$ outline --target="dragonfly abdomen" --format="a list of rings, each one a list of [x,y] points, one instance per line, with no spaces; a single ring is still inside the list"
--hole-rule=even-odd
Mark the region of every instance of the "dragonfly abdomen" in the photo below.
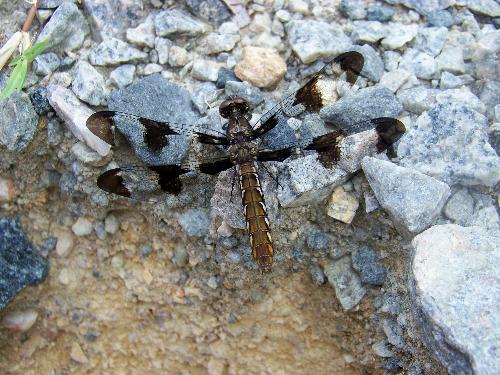
[[[240,186],[248,232],[252,249],[252,254],[258,265],[261,272],[270,272],[273,258],[273,246],[266,209],[265,202],[255,164],[252,162],[247,162],[238,165]]]

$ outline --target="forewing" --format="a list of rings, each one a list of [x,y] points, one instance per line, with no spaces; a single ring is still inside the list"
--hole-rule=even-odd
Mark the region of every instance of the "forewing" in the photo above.
[[[313,112],[319,112],[324,106],[337,100],[339,91],[346,93],[353,87],[363,67],[364,59],[360,53],[353,51],[349,51],[338,56],[324,66],[319,72],[315,74],[297,91],[287,96],[280,102],[260,118],[260,125],[254,128],[252,139],[254,139],[261,136],[273,128],[279,123],[284,122],[289,118],[297,115],[304,111]]]
[[[224,134],[216,130],[206,127],[168,122],[164,122],[117,111],[99,111],[94,113],[88,118],[86,123],[88,128],[91,132],[110,145],[115,145],[118,131],[128,139],[135,136],[140,137],[146,146],[152,151],[158,153],[169,144],[168,136],[175,135],[182,135],[195,137],[198,142],[207,144],[226,145],[228,141]]]

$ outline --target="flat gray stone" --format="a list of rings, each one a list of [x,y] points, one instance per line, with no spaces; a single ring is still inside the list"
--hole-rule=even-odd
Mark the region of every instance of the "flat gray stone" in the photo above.
[[[37,42],[49,40],[47,51],[61,52],[75,50],[82,46],[85,37],[90,31],[88,23],[82,13],[74,3],[70,2],[63,2],[56,10],[42,30],[37,38]]]
[[[403,55],[399,65],[399,69],[404,69],[411,72],[415,74],[416,77],[423,79],[428,80],[432,79],[436,77],[438,72],[438,65],[434,57],[424,52],[422,52],[416,49],[409,48]]]
[[[436,104],[436,96],[440,91],[437,89],[433,89],[422,86],[418,86],[405,89],[401,89],[397,94],[398,99],[400,100],[402,104],[404,109],[409,112],[420,114],[433,108]]]
[[[396,4],[400,4],[415,10],[419,13],[423,15],[427,15],[440,10],[446,9],[454,4],[456,0],[385,0],[385,2],[395,5]]]
[[[108,92],[105,86],[105,81],[103,76],[91,65],[85,61],[81,60],[75,66],[73,70],[73,75],[72,90],[79,99],[93,106],[102,106],[106,105]]]
[[[353,270],[351,267],[351,262],[350,257],[346,256],[338,260],[327,262],[324,267],[324,272],[327,277],[329,282],[334,288],[336,296],[345,311],[349,310],[355,307],[361,300],[366,293],[366,289],[364,288],[358,275]]]
[[[500,17],[500,5],[497,1],[493,0],[457,0],[457,5],[465,6],[475,13],[492,17]]]
[[[415,237],[412,244],[414,250],[411,269],[411,295],[416,306],[421,312],[422,324],[424,328],[423,340],[437,355],[451,374],[474,374],[494,375],[500,373],[500,363],[498,359],[498,343],[500,339],[500,311],[497,304],[500,299],[500,283],[498,277],[498,270],[500,266],[500,237],[491,236],[485,229],[477,227],[464,228],[454,224],[447,224],[433,227]]]
[[[417,35],[414,43],[414,47],[421,51],[426,53],[432,56],[437,56],[441,51],[446,41],[448,33],[448,29],[444,27],[428,27],[424,28],[420,28]]]
[[[139,23],[143,15],[144,6],[142,0],[122,0],[118,1],[100,0],[84,0],[83,7],[90,21],[92,33],[96,40],[101,41],[108,39],[111,37],[124,38],[127,28],[134,26]]]
[[[33,67],[34,71],[37,75],[44,76],[48,75],[55,71],[61,64],[61,60],[58,55],[52,52],[41,54],[41,55],[37,56],[33,62]]]
[[[474,201],[472,197],[468,192],[467,189],[463,188],[454,193],[446,204],[444,209],[444,213],[446,217],[454,221],[454,223],[464,226],[468,225],[472,218],[474,211]]]
[[[95,65],[104,66],[117,65],[125,63],[138,62],[146,61],[149,56],[145,53],[116,38],[111,38],[103,41],[97,47],[91,51],[89,58],[91,64]]]
[[[176,9],[162,11],[155,16],[155,28],[157,36],[165,37],[179,35],[195,36],[200,35],[206,32],[206,27],[203,23],[189,15],[182,12]]]
[[[125,64],[119,66],[110,73],[110,80],[119,88],[123,88],[127,86],[132,83],[135,77],[136,71],[136,67],[131,64]]]
[[[386,37],[389,33],[386,24],[376,21],[353,21],[353,30],[351,34],[352,40],[357,43],[362,42],[375,43]]]
[[[416,171],[398,166],[390,162],[370,157],[365,157],[362,162],[362,167],[366,177],[380,204],[391,216],[398,226],[409,233],[419,233],[433,224],[437,219],[450,194],[450,190],[447,185],[433,178]]]
[[[486,117],[466,106],[451,104],[437,105],[431,110],[422,114],[417,120],[415,126],[408,130],[398,145],[398,155],[402,166],[409,167],[436,178],[450,185],[459,184],[467,186],[481,184],[479,185],[494,186],[500,179],[500,159],[488,142],[488,127]]]
[[[20,151],[26,148],[32,141],[37,129],[38,120],[38,116],[27,94],[14,92],[10,97],[0,103],[0,144],[4,146],[11,151]]]
[[[288,40],[294,52],[304,64],[309,64],[321,58],[328,58],[337,55],[346,50],[353,44],[350,40],[341,30],[326,22],[310,20],[295,20],[287,23],[287,28]]]
[[[376,85],[368,88],[358,90],[351,95],[345,96],[333,104],[322,109],[320,113],[321,117],[327,122],[339,127],[350,133],[349,128],[358,123],[364,121],[379,117],[397,117],[402,110],[402,105],[395,95],[386,87],[380,85]]]

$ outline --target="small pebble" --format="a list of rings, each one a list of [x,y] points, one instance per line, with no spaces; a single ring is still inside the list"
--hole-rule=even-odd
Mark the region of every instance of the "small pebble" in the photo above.
[[[114,234],[118,231],[119,227],[119,222],[116,216],[112,214],[109,214],[105,219],[105,231],[110,234]]]
[[[15,186],[14,182],[11,180],[6,178],[0,177],[0,202],[8,202],[12,201],[16,193]]]
[[[72,226],[72,230],[74,234],[80,237],[81,236],[86,236],[92,233],[93,227],[93,226],[90,220],[86,218],[82,217],[81,217],[77,219],[77,220]]]
[[[13,311],[5,315],[2,321],[2,326],[6,328],[15,332],[25,332],[29,330],[35,323],[39,314],[33,309],[29,309],[27,310],[21,310]]]
[[[223,237],[230,237],[233,233],[234,231],[232,227],[230,227],[228,223],[224,221],[223,221],[217,230],[217,234]]]
[[[74,245],[74,239],[72,233],[68,231],[64,230],[57,234],[57,238],[56,251],[57,255],[61,257],[64,257],[68,255],[72,249]]]
[[[287,71],[286,63],[280,55],[271,49],[259,47],[245,47],[242,52],[241,59],[235,68],[235,75],[243,81],[247,81],[254,86],[268,88],[274,86],[282,80]]]
[[[327,215],[346,224],[350,224],[354,218],[354,217],[359,206],[359,203],[355,195],[349,192],[346,192],[342,186],[338,186],[333,192],[330,197],[327,207]]]
[[[88,359],[81,347],[77,342],[73,342],[72,346],[71,347],[70,357],[76,362],[81,363],[79,364],[84,364],[88,363]]]
[[[310,267],[310,271],[311,277],[315,285],[320,286],[326,283],[326,277],[322,269],[317,264],[314,264]]]

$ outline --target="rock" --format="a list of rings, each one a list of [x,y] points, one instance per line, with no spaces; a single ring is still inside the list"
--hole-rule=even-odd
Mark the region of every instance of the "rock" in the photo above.
[[[417,34],[418,30],[418,25],[405,25],[397,23],[391,23],[387,25],[387,26],[390,31],[385,38],[381,42],[382,47],[392,50],[397,49],[403,47],[407,43],[414,39]]]
[[[356,249],[352,254],[352,263],[355,270],[359,272],[362,282],[371,285],[383,285],[386,275],[385,269],[382,263],[378,258],[377,253],[370,247],[365,245]]]
[[[352,40],[357,43],[362,42],[373,43],[378,42],[389,34],[386,25],[381,23],[377,21],[353,21],[353,30],[351,34]]]
[[[394,357],[395,354],[393,353],[388,344],[386,341],[380,341],[374,344],[373,344],[372,348],[375,354],[379,356],[379,357],[388,358]]]
[[[234,95],[240,96],[246,100],[250,105],[250,106],[255,107],[264,101],[263,93],[257,88],[252,86],[247,82],[227,81],[225,88],[225,93],[227,96]]]
[[[78,363],[83,364],[87,364],[89,361],[87,357],[77,342],[73,342],[71,348],[70,356],[72,360],[73,360]]]
[[[216,91],[216,87],[213,83],[209,82],[204,82],[195,86],[192,95],[191,93],[191,98],[196,107],[201,114],[206,114],[209,109],[209,103],[214,102],[217,98]]]
[[[74,244],[74,238],[71,232],[67,231],[68,230],[58,231],[57,236],[56,251],[57,255],[61,257],[65,257],[70,253],[73,248]]]
[[[247,81],[254,86],[267,88],[274,86],[282,80],[287,70],[286,64],[279,54],[270,49],[258,47],[246,47],[243,48],[240,62],[235,66],[235,75],[243,81]]]
[[[441,73],[440,84],[440,89],[443,90],[454,88],[458,88],[469,85],[474,81],[474,78],[469,75],[456,76],[451,73],[445,71]]]
[[[500,103],[500,81],[493,80],[491,81],[487,81],[485,82],[480,95],[480,99],[482,103],[486,106],[487,112],[489,118],[493,118],[496,106]]]
[[[289,12],[283,9],[279,9],[275,14],[275,16],[280,22],[285,23],[290,21],[291,17]]]
[[[114,37],[123,38],[126,31],[131,25],[136,24],[142,18],[144,8],[142,0],[111,1],[105,0],[84,0],[83,5],[85,12],[89,17],[94,38],[101,41]]]
[[[446,217],[452,220],[457,224],[464,226],[468,225],[472,217],[474,210],[474,202],[472,196],[468,193],[467,189],[464,188],[459,190],[454,194],[452,196],[447,203],[444,209],[444,213]]]
[[[120,223],[119,222],[116,216],[112,214],[110,214],[106,216],[104,224],[105,226],[105,231],[110,234],[114,234],[118,231]]]
[[[349,128],[363,121],[379,117],[397,117],[402,110],[402,105],[393,93],[385,87],[378,85],[359,90],[350,95],[343,97],[337,102],[322,109],[320,113],[321,117],[328,123],[334,124],[343,129],[349,134]]]
[[[157,37],[155,40],[155,48],[158,54],[158,61],[160,64],[164,64],[168,63],[169,57],[169,53],[170,49],[172,46],[172,42],[169,40],[165,38]]]
[[[362,162],[362,167],[366,177],[380,204],[392,217],[396,224],[405,232],[419,233],[435,223],[450,194],[450,190],[447,185],[433,178],[413,170],[397,166],[392,163],[370,157],[365,157]]]
[[[433,12],[443,10],[455,4],[455,0],[386,0],[384,1],[390,4],[400,4],[405,6],[408,8],[415,9],[419,13],[423,15],[427,15]]]
[[[360,279],[352,269],[351,266],[350,258],[347,256],[337,260],[328,262],[324,267],[324,272],[327,277],[330,284],[334,287],[336,296],[345,311],[351,310],[353,308],[359,303],[365,294],[366,290],[361,283]]]
[[[227,82],[230,81],[240,82],[239,78],[236,76],[232,70],[224,68],[220,68],[218,72],[218,76],[217,78],[216,85],[217,89],[224,89],[226,85]]]
[[[192,12],[201,18],[212,23],[220,24],[227,20],[231,18],[232,14],[224,2],[217,0],[187,0],[186,4],[191,11]]]
[[[289,8],[292,12],[297,13],[299,13],[303,15],[308,15],[309,13],[309,6],[307,2],[302,0],[289,0]]]
[[[53,119],[47,123],[47,144],[50,146],[57,146],[62,140],[64,134],[63,133],[64,130],[62,125],[61,125],[59,121]]]
[[[318,286],[324,285],[326,281],[326,277],[323,271],[318,265],[314,264],[310,267],[309,271],[313,282],[313,283]]]
[[[463,47],[454,47],[446,46],[439,55],[436,59],[437,67],[439,71],[448,71],[455,74],[464,74],[466,71],[466,67],[464,62],[463,51]]]
[[[156,34],[163,37],[183,35],[190,36],[194,36],[202,34],[206,32],[206,28],[203,23],[188,15],[176,9],[162,11],[155,16],[155,26]]]
[[[153,63],[149,63],[151,64],[147,64],[140,70],[140,74],[144,75],[145,76],[153,74],[160,73],[163,71],[163,67],[161,65]]]
[[[108,107],[112,110],[124,111],[130,113],[160,121],[182,124],[195,124],[198,118],[191,104],[191,98],[188,92],[174,83],[165,80],[159,74],[153,74],[137,81],[123,89],[114,91],[108,101]],[[139,158],[149,165],[161,165],[177,163],[185,158],[190,141],[187,137],[179,135],[169,136],[169,144],[158,152],[153,152],[144,144],[143,128],[132,122],[117,121],[117,127],[128,140]]]
[[[37,129],[38,120],[38,116],[30,101],[28,95],[21,93],[21,94],[14,92],[10,97],[0,103],[0,144],[4,146],[11,151],[22,151],[31,143]]]
[[[81,60],[75,66],[73,70],[73,75],[72,90],[78,98],[87,103],[94,106],[105,106],[107,102],[107,91],[105,85],[104,77],[91,65],[85,61]]]
[[[45,114],[52,110],[52,107],[51,107],[47,97],[47,90],[44,86],[40,86],[30,90],[29,97],[30,95],[30,100],[36,113],[39,115]]]
[[[387,22],[391,20],[394,14],[394,10],[392,8],[378,4],[372,4],[367,7],[366,12],[366,17],[368,21],[372,21]]]
[[[428,54],[412,48],[408,48],[403,55],[399,65],[399,69],[404,69],[413,73],[419,78],[429,80],[433,79],[437,74],[438,70],[438,66],[434,57]]]
[[[471,109],[483,114],[486,112],[485,105],[472,93],[468,87],[462,87],[458,89],[450,89],[442,91],[437,93],[435,97],[437,103],[442,104],[454,104],[467,106]]]
[[[405,110],[413,113],[420,114],[431,109],[435,106],[436,102],[436,96],[440,91],[436,89],[429,89],[423,86],[418,86],[407,89],[400,90],[397,95],[398,98],[401,102]]]
[[[136,66],[129,64],[125,64],[119,66],[110,73],[110,78],[111,82],[115,84],[120,89],[125,87],[131,84],[134,80],[136,71]]]
[[[11,202],[15,196],[16,194],[16,190],[14,182],[10,179],[4,178],[0,176],[0,202]]]
[[[89,57],[91,64],[105,66],[122,64],[122,63],[146,61],[149,56],[145,53],[116,38],[111,38],[105,40],[99,44],[96,48],[92,50]]]
[[[206,38],[205,43],[206,53],[210,55],[211,54],[217,54],[221,52],[227,51],[231,51],[235,47],[236,43],[240,40],[240,35],[224,34],[210,33]]]
[[[151,15],[146,18],[146,20],[134,28],[130,28],[126,30],[126,37],[127,41],[138,46],[143,47],[145,46],[151,48],[155,47],[155,29],[154,20]]]
[[[359,207],[359,203],[355,195],[349,192],[346,192],[342,186],[338,186],[332,193],[329,199],[327,206],[327,215],[346,224],[350,224],[354,218],[358,207]]]
[[[283,207],[296,207],[308,204],[320,202],[331,194],[332,190],[337,186],[343,184],[350,177],[350,173],[336,166],[331,169],[325,168],[318,160],[316,155],[309,155],[299,159],[286,159],[279,167],[281,171],[280,174],[282,188],[278,189],[278,200]]]
[[[457,0],[458,5],[464,5],[468,8],[475,13],[492,17],[500,17],[500,5],[497,1],[493,0]]]
[[[319,230],[314,230],[306,235],[306,243],[309,249],[318,252],[322,251],[323,253],[327,250],[332,246],[334,242],[334,238],[330,235],[323,232]]]
[[[427,27],[425,28],[420,28],[417,35],[415,40],[414,47],[419,50],[426,53],[431,56],[436,56],[440,53],[442,49],[445,44],[448,33],[448,30],[444,27]]]
[[[25,332],[29,330],[35,323],[39,314],[36,311],[32,309],[22,311],[18,310],[10,312],[3,317],[2,322],[2,326],[12,331],[17,332]]]
[[[87,146],[82,142],[78,142],[71,147],[71,152],[75,155],[77,159],[81,161],[82,163],[87,164],[94,166],[101,166],[107,162],[105,158],[103,162],[103,157],[93,150]]]
[[[8,302],[17,294],[28,285],[34,285],[40,283],[46,278],[48,271],[48,264],[46,260],[40,256],[38,252],[27,239],[18,220],[3,218],[0,221],[0,268],[2,271],[0,274],[0,311],[4,309]]]
[[[398,322],[392,319],[383,319],[383,330],[387,337],[389,343],[393,345],[397,348],[401,349],[405,346],[403,335],[403,331],[401,327]]]
[[[427,14],[427,21],[430,26],[440,27],[444,27],[448,28],[452,26],[454,23],[453,15],[448,11],[446,10],[438,10]]]
[[[190,209],[185,212],[179,217],[179,223],[184,231],[190,236],[201,237],[208,233],[208,228],[210,221],[208,214],[204,210],[200,209]]]
[[[493,186],[500,180],[500,159],[489,144],[487,136],[487,121],[484,116],[465,106],[450,104],[436,106],[418,118],[414,127],[409,130],[401,140],[398,147],[398,154],[403,166],[410,167],[436,178],[448,184],[477,185]]]
[[[397,69],[392,71],[384,73],[380,80],[380,85],[384,86],[391,90],[394,93],[400,89],[403,84],[407,81],[411,74],[411,73],[403,69]],[[403,105],[404,107],[404,102]]]
[[[84,236],[86,236],[92,233],[93,227],[91,221],[88,219],[83,217],[79,217],[76,222],[72,225],[72,229],[73,233],[79,237]]]
[[[361,46],[354,46],[349,49],[352,51],[356,51],[362,54],[364,58],[364,62],[363,69],[361,75],[365,77],[374,82],[378,82],[384,72],[384,65],[381,58],[378,54],[371,46],[367,45]]]
[[[327,23],[321,21],[305,20],[293,20],[287,24],[287,28],[288,40],[294,52],[304,64],[309,64],[321,58],[329,58],[347,50],[352,44],[349,38],[340,30]]]
[[[61,118],[71,131],[75,137],[84,142],[91,148],[96,151],[102,156],[108,155],[110,151],[110,146],[92,133],[86,126],[86,121],[93,111],[81,103],[71,91],[61,86],[52,85],[48,87],[48,99],[51,105],[55,110],[58,116]]]
[[[173,45],[169,50],[169,54],[168,61],[170,66],[175,67],[181,67],[186,65],[189,61],[189,56],[188,52],[184,48]]]
[[[500,262],[500,242],[498,238],[490,235],[486,230],[476,227],[465,228],[452,224],[435,226],[415,237],[412,242],[414,251],[411,268],[411,283],[410,294],[424,330],[421,338],[438,356],[445,365],[449,373],[463,373],[494,374],[499,372],[500,368],[495,351],[500,333],[497,321],[500,319],[498,305],[500,287],[497,275]]]
[[[49,21],[45,25],[37,38],[37,42],[49,40],[47,50],[56,52],[71,51],[81,47],[85,38],[90,32],[89,26],[85,18],[76,5],[70,2],[64,2],[55,11]]]
[[[219,63],[209,60],[198,59],[194,61],[192,69],[192,74],[193,78],[203,81],[217,82],[218,72],[221,67]]]
[[[363,0],[341,0],[340,9],[349,19],[354,20],[360,20],[365,18],[367,14]]]
[[[33,69],[36,74],[41,76],[45,76],[50,74],[56,70],[61,64],[61,60],[58,55],[52,52],[42,54],[36,57],[33,62]]]

